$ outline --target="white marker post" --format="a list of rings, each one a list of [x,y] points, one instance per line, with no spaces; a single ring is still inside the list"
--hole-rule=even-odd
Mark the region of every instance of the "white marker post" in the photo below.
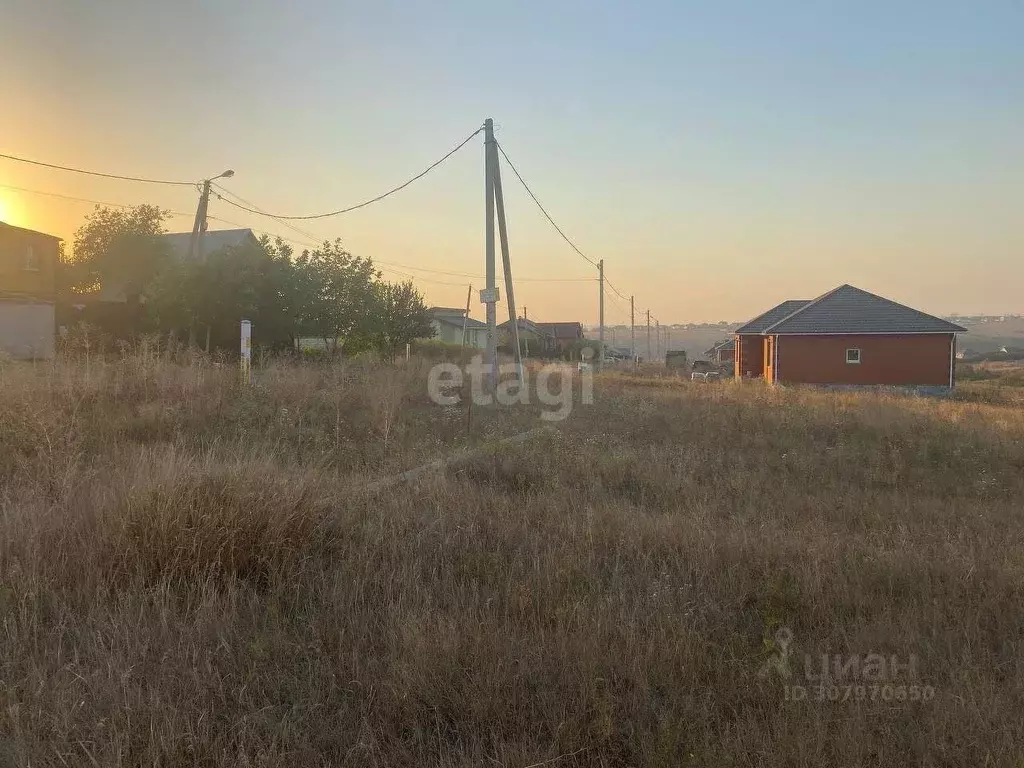
[[[241,322],[240,335],[240,366],[241,378],[243,385],[247,385],[251,383],[251,346],[252,326],[251,321],[244,319]]]

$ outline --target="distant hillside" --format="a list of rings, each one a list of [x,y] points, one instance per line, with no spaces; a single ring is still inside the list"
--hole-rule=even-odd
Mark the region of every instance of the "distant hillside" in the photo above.
[[[953,317],[947,318],[967,328],[969,332],[959,335],[958,347],[980,353],[997,351],[1004,346],[1024,348],[1024,317],[1012,315],[1011,316]],[[667,339],[667,350],[685,350],[691,359],[699,357],[716,342],[731,337],[734,329],[739,326],[739,322],[714,324],[681,324],[663,329],[663,340]],[[628,326],[607,326],[605,330],[605,341],[616,346],[629,348],[630,330]],[[646,326],[636,326],[636,343],[638,352],[644,356],[646,352]],[[596,338],[599,330],[595,327],[586,329],[587,338]],[[652,352],[655,345],[655,333],[652,327]]]
[[[960,335],[958,345],[961,350],[966,349],[981,353],[995,351],[1003,346],[1024,347],[1024,317],[1008,317],[1002,320],[997,318],[973,323],[967,319],[961,318],[953,320],[968,328],[968,333]]]
[[[702,357],[704,352],[719,341],[731,338],[733,329],[740,323],[732,324],[710,325],[689,324],[662,328],[662,352],[669,350],[685,350],[691,359]],[[614,346],[628,348],[630,344],[630,328],[626,326],[605,327],[605,341]],[[646,325],[636,327],[636,347],[639,355],[646,357],[647,342]],[[651,335],[652,355],[655,354],[656,340],[655,330],[652,326]],[[586,334],[588,338],[596,338],[599,330],[587,328]]]

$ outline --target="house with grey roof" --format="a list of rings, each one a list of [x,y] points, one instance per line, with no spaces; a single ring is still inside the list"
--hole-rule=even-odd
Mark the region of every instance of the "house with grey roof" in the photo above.
[[[581,322],[537,322],[537,327],[553,339],[555,344],[563,354],[584,340],[584,331]]]
[[[487,324],[467,316],[466,309],[434,306],[429,309],[435,339],[450,344],[463,344],[463,333],[465,328],[465,346],[482,349],[486,347],[486,340]]]
[[[850,285],[842,285],[812,300],[787,300],[745,323],[735,331],[735,373],[742,378],[763,378],[770,383],[833,385],[878,385],[951,388],[955,385],[956,334],[967,331],[963,327]]]
[[[169,257],[181,263],[193,258],[201,262],[205,261],[211,256],[227,249],[249,245],[258,246],[260,241],[250,228],[215,230],[206,231],[200,239],[197,254],[193,257],[190,252],[192,232],[158,234],[157,240]],[[99,300],[105,302],[126,302],[134,294],[139,295],[140,287],[133,286],[130,277],[126,275],[122,279],[110,278],[104,281],[98,295]]]

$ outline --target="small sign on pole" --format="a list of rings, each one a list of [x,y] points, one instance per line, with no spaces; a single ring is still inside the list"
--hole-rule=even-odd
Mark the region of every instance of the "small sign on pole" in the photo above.
[[[247,384],[251,383],[251,344],[252,328],[251,321],[243,319],[241,322],[240,334],[240,367],[242,383]]]
[[[481,303],[496,303],[500,302],[500,293],[499,288],[497,286],[488,289],[486,288],[480,290],[480,299]]]

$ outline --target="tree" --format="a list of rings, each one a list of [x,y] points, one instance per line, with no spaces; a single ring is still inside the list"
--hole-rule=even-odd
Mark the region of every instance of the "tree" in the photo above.
[[[340,240],[326,243],[315,251],[305,251],[294,262],[293,289],[294,313],[300,335],[321,338],[333,356],[340,347],[347,352],[355,351],[369,332],[375,292],[375,285],[379,275],[374,268],[371,260],[352,255],[343,248]]]
[[[237,346],[239,321],[244,318],[252,320],[257,340],[268,345],[283,345],[292,341],[293,268],[290,248],[279,241],[274,243],[265,237],[259,243],[227,248],[210,254],[202,261],[167,264],[152,283],[147,305],[151,315],[162,330],[206,327],[206,348]]]
[[[102,286],[116,293],[123,293],[127,301],[136,301],[150,281],[154,279],[167,260],[167,248],[158,236],[165,231],[164,224],[170,213],[147,203],[130,208],[119,210],[98,205],[75,234],[72,254],[68,264],[67,283],[75,291],[94,291]]]
[[[389,359],[393,361],[398,350],[415,339],[433,337],[435,332],[431,322],[431,316],[421,295],[410,281],[395,284],[384,282],[378,283],[375,291],[373,336],[377,349]]]

